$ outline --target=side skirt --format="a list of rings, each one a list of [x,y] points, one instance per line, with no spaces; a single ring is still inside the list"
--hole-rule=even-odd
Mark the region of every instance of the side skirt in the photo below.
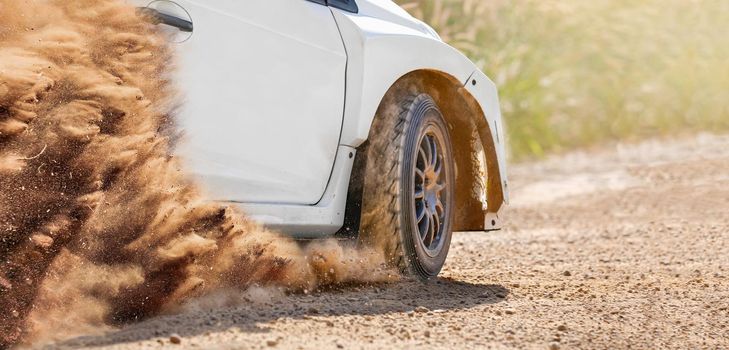
[[[265,227],[278,231],[296,238],[320,238],[331,237],[344,226],[345,210],[347,202],[347,195],[351,176],[357,150],[351,147],[341,145],[338,150],[331,179],[323,196],[319,203],[310,206],[304,205],[296,205],[260,203],[246,203],[230,202],[243,210],[252,220],[262,223]]]

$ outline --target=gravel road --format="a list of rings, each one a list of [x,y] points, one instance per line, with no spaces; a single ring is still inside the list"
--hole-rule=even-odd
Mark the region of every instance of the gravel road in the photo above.
[[[653,141],[635,145],[621,145],[559,156],[535,163],[511,166],[512,204],[508,211],[507,230],[495,233],[456,233],[450,256],[440,281],[425,285],[414,281],[374,286],[354,286],[307,295],[285,296],[266,290],[254,290],[246,297],[252,301],[234,306],[203,307],[180,315],[161,316],[105,335],[76,338],[52,347],[75,348],[136,349],[140,348],[267,349],[471,348],[584,349],[729,348],[729,136],[704,135],[676,140]]]

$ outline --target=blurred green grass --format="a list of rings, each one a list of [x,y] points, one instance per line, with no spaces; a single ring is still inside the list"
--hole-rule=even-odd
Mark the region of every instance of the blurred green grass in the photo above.
[[[612,140],[629,140],[702,131],[729,131],[729,0],[411,0],[398,0],[411,13],[432,25],[445,40],[471,57],[499,87],[503,115],[508,128],[511,156],[517,161]]]

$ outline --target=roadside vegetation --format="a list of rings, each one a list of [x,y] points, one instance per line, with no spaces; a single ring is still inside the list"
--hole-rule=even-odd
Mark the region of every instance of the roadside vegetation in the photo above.
[[[627,140],[708,130],[713,131],[729,130],[729,1],[719,0],[398,0],[408,11],[434,26],[445,40],[471,57],[498,84],[504,117],[508,127],[511,157],[520,160],[612,140]]]

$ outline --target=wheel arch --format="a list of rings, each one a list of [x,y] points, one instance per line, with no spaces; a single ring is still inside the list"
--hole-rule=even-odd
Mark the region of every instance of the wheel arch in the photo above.
[[[500,228],[499,215],[506,200],[502,185],[503,183],[496,131],[492,131],[481,105],[459,80],[445,72],[429,69],[420,69],[408,73],[401,77],[387,90],[378,109],[383,108],[385,101],[401,101],[416,94],[427,93],[435,100],[446,122],[454,153],[456,176],[455,212],[453,227],[454,231],[480,231]],[[353,212],[358,212],[361,195],[361,172],[367,160],[359,158],[359,151],[353,171],[344,230],[351,233],[357,229],[359,218],[351,218]],[[366,147],[366,142],[360,147]]]
[[[366,145],[377,110],[390,95],[422,92],[430,94],[440,107],[449,126],[456,156],[457,177],[455,230],[491,230],[501,228],[500,212],[504,204],[508,202],[508,184],[506,180],[504,141],[497,90],[495,84],[479,71],[475,65],[461,53],[436,38],[413,29],[379,18],[353,15],[341,11],[333,10],[348,56],[345,111],[340,144],[358,148]],[[349,197],[357,201],[358,162],[355,158],[354,171],[351,180]],[[358,221],[345,218],[345,230],[355,230]],[[348,201],[346,213],[358,210]],[[481,163],[472,156],[480,154],[484,158]],[[475,79],[478,85],[470,84]]]
[[[456,203],[454,231],[478,231],[491,228],[491,223],[485,223],[489,214],[498,214],[505,202],[499,158],[497,150],[496,130],[491,130],[483,109],[480,104],[461,82],[451,75],[437,70],[423,69],[413,71],[401,77],[388,89],[383,100],[387,100],[393,93],[397,101],[417,93],[427,93],[435,100],[445,120],[453,148],[456,171]]]

